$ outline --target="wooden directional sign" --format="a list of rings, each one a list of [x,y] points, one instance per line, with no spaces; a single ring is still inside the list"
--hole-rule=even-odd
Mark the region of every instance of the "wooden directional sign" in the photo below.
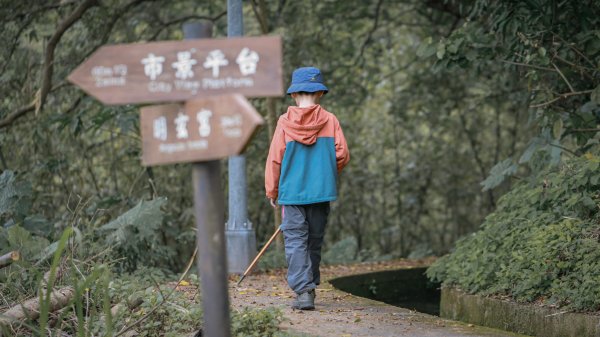
[[[256,129],[264,123],[263,119],[242,94],[229,94],[225,95],[187,101],[185,105],[173,104],[150,106],[141,109],[142,159],[142,163],[147,166],[160,164],[214,160],[241,153],[250,140]]]
[[[282,55],[281,38],[276,36],[268,37],[250,37],[219,39],[202,39],[103,46],[69,75],[69,81],[80,87],[85,91],[107,105],[176,101],[183,101],[194,98],[211,96],[229,93],[240,93],[247,97],[281,96],[283,92],[282,71]]]

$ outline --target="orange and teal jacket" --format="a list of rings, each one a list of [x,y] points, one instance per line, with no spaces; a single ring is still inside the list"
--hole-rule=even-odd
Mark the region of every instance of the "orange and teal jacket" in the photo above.
[[[266,164],[265,175],[265,186],[267,198],[277,199],[280,205],[300,205],[337,200],[337,179],[339,174],[349,161],[350,157],[346,141],[337,118],[317,104],[312,106],[303,108],[292,106],[279,118],[270,148]]]

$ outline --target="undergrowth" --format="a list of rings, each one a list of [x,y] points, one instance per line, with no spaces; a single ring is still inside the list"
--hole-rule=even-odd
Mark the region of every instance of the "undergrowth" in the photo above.
[[[69,246],[73,231],[68,228],[59,241],[50,266],[44,274],[34,272],[36,266],[24,261],[18,261],[3,270],[3,302],[0,307],[0,336],[158,336],[188,336],[202,328],[202,312],[200,286],[197,276],[186,272],[178,278],[171,272],[155,268],[141,267],[131,273],[115,274],[109,264],[82,262],[73,258]],[[279,325],[283,319],[281,312],[275,308],[261,309],[247,308],[240,312],[234,311],[231,316],[233,336],[287,336],[279,330]],[[21,304],[29,311],[38,309],[39,315],[17,319],[12,316],[3,317],[1,313],[7,313],[21,308]],[[50,294],[56,291],[72,295],[56,310]],[[37,309],[31,309],[27,302],[39,299]],[[31,279],[30,284],[22,285],[18,282],[22,279]]]
[[[99,210],[103,205],[102,201],[79,201],[58,219],[50,220],[39,214],[31,214],[32,191],[28,183],[12,172],[4,171],[0,179],[0,255],[19,250],[21,258],[0,269],[0,336],[75,336],[79,337],[108,336],[190,336],[202,328],[202,303],[198,278],[191,272],[194,258],[181,259],[182,253],[165,244],[165,240],[174,240],[180,243],[190,241],[191,233],[173,233],[169,222],[174,220],[165,209],[166,199],[160,198],[135,202],[128,201],[110,209]],[[287,336],[278,327],[283,318],[281,312],[272,308],[260,310],[248,308],[240,312],[231,312],[232,336]],[[187,259],[189,265],[182,274],[172,272],[173,266],[184,265]]]
[[[584,156],[567,161],[558,169],[546,169],[529,180],[521,182],[499,200],[497,210],[488,216],[479,231],[459,241],[454,252],[438,260],[427,272],[428,276],[435,281],[443,282],[444,286],[454,286],[470,293],[507,295],[518,301],[540,303],[580,311],[600,311],[600,156],[589,153]]]

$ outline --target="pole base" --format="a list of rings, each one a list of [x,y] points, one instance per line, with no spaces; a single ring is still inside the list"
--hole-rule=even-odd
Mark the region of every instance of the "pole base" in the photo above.
[[[246,269],[250,264],[257,253],[255,230],[226,230],[225,232],[228,264],[228,274],[243,274]]]

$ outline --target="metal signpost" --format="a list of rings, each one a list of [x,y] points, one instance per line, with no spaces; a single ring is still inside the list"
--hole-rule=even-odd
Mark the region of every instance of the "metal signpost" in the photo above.
[[[154,165],[185,162],[193,162],[194,199],[199,257],[198,266],[202,284],[202,297],[204,312],[203,336],[230,336],[226,251],[225,249],[223,192],[220,186],[220,158],[241,154],[256,130],[264,122],[245,97],[280,96],[283,92],[281,69],[281,37],[249,37],[230,39],[202,39],[107,46],[101,48],[70,74],[69,80],[105,104],[114,105],[119,104],[184,101],[184,104],[168,104],[141,108],[140,126],[142,135],[143,165]],[[210,28],[204,26],[184,25],[185,38],[209,37]]]
[[[225,233],[228,263],[228,272],[242,274],[256,253],[256,236],[251,223],[248,217],[247,202],[246,159],[244,154],[229,157],[228,164],[228,200],[228,217]],[[243,21],[242,0],[227,0],[227,32],[228,38],[238,38],[243,36]]]

